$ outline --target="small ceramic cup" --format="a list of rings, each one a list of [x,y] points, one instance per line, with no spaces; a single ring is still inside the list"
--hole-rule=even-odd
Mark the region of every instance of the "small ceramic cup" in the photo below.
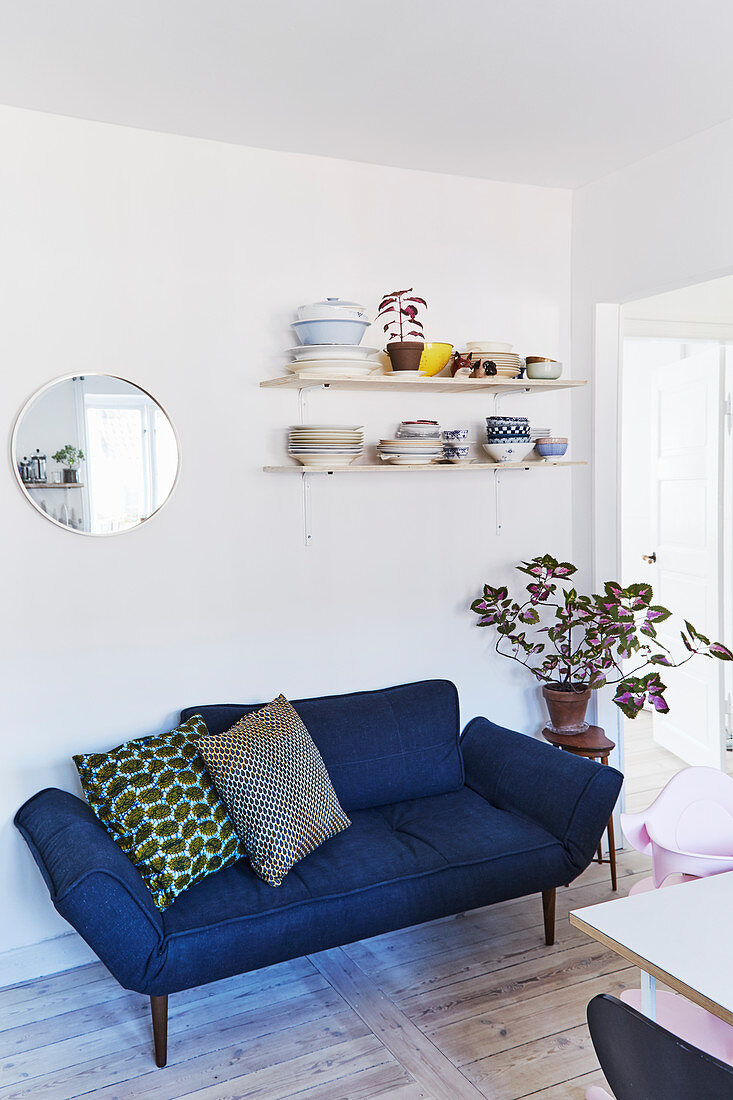
[[[466,446],[468,440],[469,432],[469,428],[457,428],[441,431],[441,440],[446,447],[457,447]]]

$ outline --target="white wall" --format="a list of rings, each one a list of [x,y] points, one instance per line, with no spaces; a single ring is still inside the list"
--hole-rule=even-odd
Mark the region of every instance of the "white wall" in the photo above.
[[[597,489],[594,500],[591,472],[575,472],[575,551],[590,573],[594,562],[599,582],[618,572],[618,532],[616,508],[618,485],[617,423],[618,413],[617,366],[606,362],[599,373],[593,369],[595,305],[599,303],[622,303],[725,275],[733,271],[733,210],[726,182],[733,172],[733,122],[724,123],[573,192],[573,316],[572,345],[576,371],[593,370],[595,411],[590,394],[577,404],[572,429],[577,446],[593,448],[597,461]],[[600,709],[600,721],[610,729],[616,727],[617,709],[606,703]],[[596,542],[581,517],[591,511]]]
[[[429,300],[428,333],[456,344],[480,337],[511,340],[523,351],[569,358],[570,197],[567,192],[428,174],[242,148],[1,108],[0,209],[6,212],[0,264],[2,406],[6,435],[27,394],[55,375],[96,370],[127,376],[159,398],[179,431],[183,453],[180,483],[162,513],[138,530],[110,539],[86,539],[46,524],[25,502],[8,467],[0,482],[0,509],[5,522],[3,714],[5,732],[0,802],[0,948],[31,944],[64,930],[11,818],[24,799],[47,784],[77,789],[71,753],[110,747],[130,737],[171,727],[181,706],[202,702],[260,700],[374,687],[430,676],[453,677],[461,691],[464,720],[481,711],[527,732],[539,727],[543,711],[532,679],[506,661],[489,658],[487,633],[477,630],[467,607],[484,580],[504,580],[514,562],[536,552],[571,553],[572,504],[568,471],[506,472],[503,537],[494,534],[493,474],[324,477],[313,484],[314,546],[302,546],[299,477],[261,473],[261,464],[282,458],[285,426],[297,420],[295,393],[260,390],[260,379],[278,374],[292,337],[287,326],[296,306],[332,293],[373,304],[394,286],[413,286]],[[478,427],[492,407],[484,396],[418,400],[407,395],[323,395],[311,399],[312,420],[364,424],[372,441],[403,418],[430,416]],[[570,427],[570,397],[560,394],[510,403],[563,434]]]

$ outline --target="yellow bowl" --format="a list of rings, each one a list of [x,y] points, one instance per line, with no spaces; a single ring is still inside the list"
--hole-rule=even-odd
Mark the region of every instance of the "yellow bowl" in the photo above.
[[[453,352],[453,345],[446,343],[426,343],[419,364],[419,370],[431,377],[440,373],[446,366]]]

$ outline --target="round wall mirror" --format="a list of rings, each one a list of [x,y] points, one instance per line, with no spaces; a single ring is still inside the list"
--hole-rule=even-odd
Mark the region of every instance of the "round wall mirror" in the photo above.
[[[73,532],[90,535],[111,535],[139,526],[161,508],[172,492],[179,470],[179,448],[175,432],[166,413],[150,394],[128,380],[104,374],[89,374],[53,380],[28,399],[16,422],[11,445],[14,468],[21,490],[34,507],[49,520]]]

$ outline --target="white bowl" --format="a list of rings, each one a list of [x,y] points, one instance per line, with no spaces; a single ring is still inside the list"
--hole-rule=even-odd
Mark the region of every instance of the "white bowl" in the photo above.
[[[291,326],[303,345],[312,347],[317,344],[338,344],[354,346],[358,346],[370,324],[369,320],[355,320],[340,317],[323,320],[305,320],[292,322]]]
[[[534,380],[556,380],[562,375],[563,363],[556,361],[544,361],[542,362],[528,363],[526,367],[526,373],[528,378]]]
[[[534,448],[534,443],[521,442],[499,443],[491,443],[483,444],[483,449],[494,462],[501,463],[505,463],[520,462],[524,461]]]

